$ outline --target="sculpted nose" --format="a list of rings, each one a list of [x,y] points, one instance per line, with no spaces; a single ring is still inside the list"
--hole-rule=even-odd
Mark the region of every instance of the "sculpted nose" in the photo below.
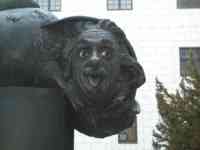
[[[99,65],[100,63],[99,59],[91,59],[87,64],[85,70],[86,68],[86,72],[97,71],[99,69]]]
[[[96,51],[93,51],[92,55],[90,59],[93,61],[98,60],[100,59]]]
[[[91,60],[88,67],[89,67],[94,70],[97,70],[99,66],[99,60],[95,59],[96,60]]]
[[[93,52],[88,63],[86,69],[88,70],[92,70],[90,71],[94,70],[93,71],[97,70],[99,66],[100,58],[99,59],[98,55],[96,51],[93,51]]]

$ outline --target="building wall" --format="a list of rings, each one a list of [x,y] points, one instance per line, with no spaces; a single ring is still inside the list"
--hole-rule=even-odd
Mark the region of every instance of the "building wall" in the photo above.
[[[75,131],[75,150],[132,150],[151,150],[152,134],[152,130],[158,120],[158,115],[156,106],[155,91],[155,78],[158,77],[160,81],[164,82],[166,86],[172,90],[176,88],[180,79],[179,64],[179,47],[190,46],[200,46],[200,23],[199,19],[200,13],[200,9],[176,9],[176,0],[169,0],[165,1],[157,0],[133,0],[133,11],[107,11],[106,4],[106,0],[86,0],[82,1],[78,0],[63,0],[62,7],[62,12],[54,13],[60,18],[78,15],[90,16],[110,19],[117,23],[125,32],[127,36],[134,48],[139,61],[144,68],[147,80],[144,86],[139,89],[136,97],[141,106],[141,112],[138,116],[138,144],[118,144],[117,136],[113,136],[103,139],[97,139],[86,136]]]

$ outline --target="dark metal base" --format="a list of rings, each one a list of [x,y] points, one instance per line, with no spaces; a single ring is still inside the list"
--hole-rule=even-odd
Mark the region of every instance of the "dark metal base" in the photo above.
[[[70,122],[72,116],[71,113],[71,106],[64,99],[62,94],[58,90],[54,89],[35,88],[15,87],[4,87],[0,89],[0,150],[73,150],[73,143],[74,135]]]

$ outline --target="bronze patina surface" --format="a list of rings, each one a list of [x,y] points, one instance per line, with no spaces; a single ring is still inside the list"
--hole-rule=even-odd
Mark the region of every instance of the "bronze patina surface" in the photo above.
[[[0,10],[16,9],[17,8],[39,8],[39,5],[35,2],[32,0],[1,0],[0,3]]]
[[[88,17],[70,17],[47,25],[44,27],[50,31],[59,32],[63,34],[66,44],[63,50],[63,61],[60,63],[63,68],[64,78],[58,81],[58,83],[65,93],[66,93],[67,97],[71,102],[76,113],[75,121],[74,125],[76,129],[90,136],[99,137],[103,137],[115,134],[126,128],[130,127],[134,121],[135,116],[139,111],[139,105],[135,100],[136,89],[141,86],[145,81],[145,76],[142,67],[138,62],[133,49],[126,37],[124,33],[116,24],[109,20],[100,19]]]

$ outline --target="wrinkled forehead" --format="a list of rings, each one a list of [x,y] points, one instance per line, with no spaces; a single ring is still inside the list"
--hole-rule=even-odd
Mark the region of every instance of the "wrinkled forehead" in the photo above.
[[[114,36],[111,32],[101,29],[89,29],[84,31],[80,34],[79,39],[80,40],[82,40],[90,42],[96,42],[105,41],[112,42],[112,43],[116,42]]]

